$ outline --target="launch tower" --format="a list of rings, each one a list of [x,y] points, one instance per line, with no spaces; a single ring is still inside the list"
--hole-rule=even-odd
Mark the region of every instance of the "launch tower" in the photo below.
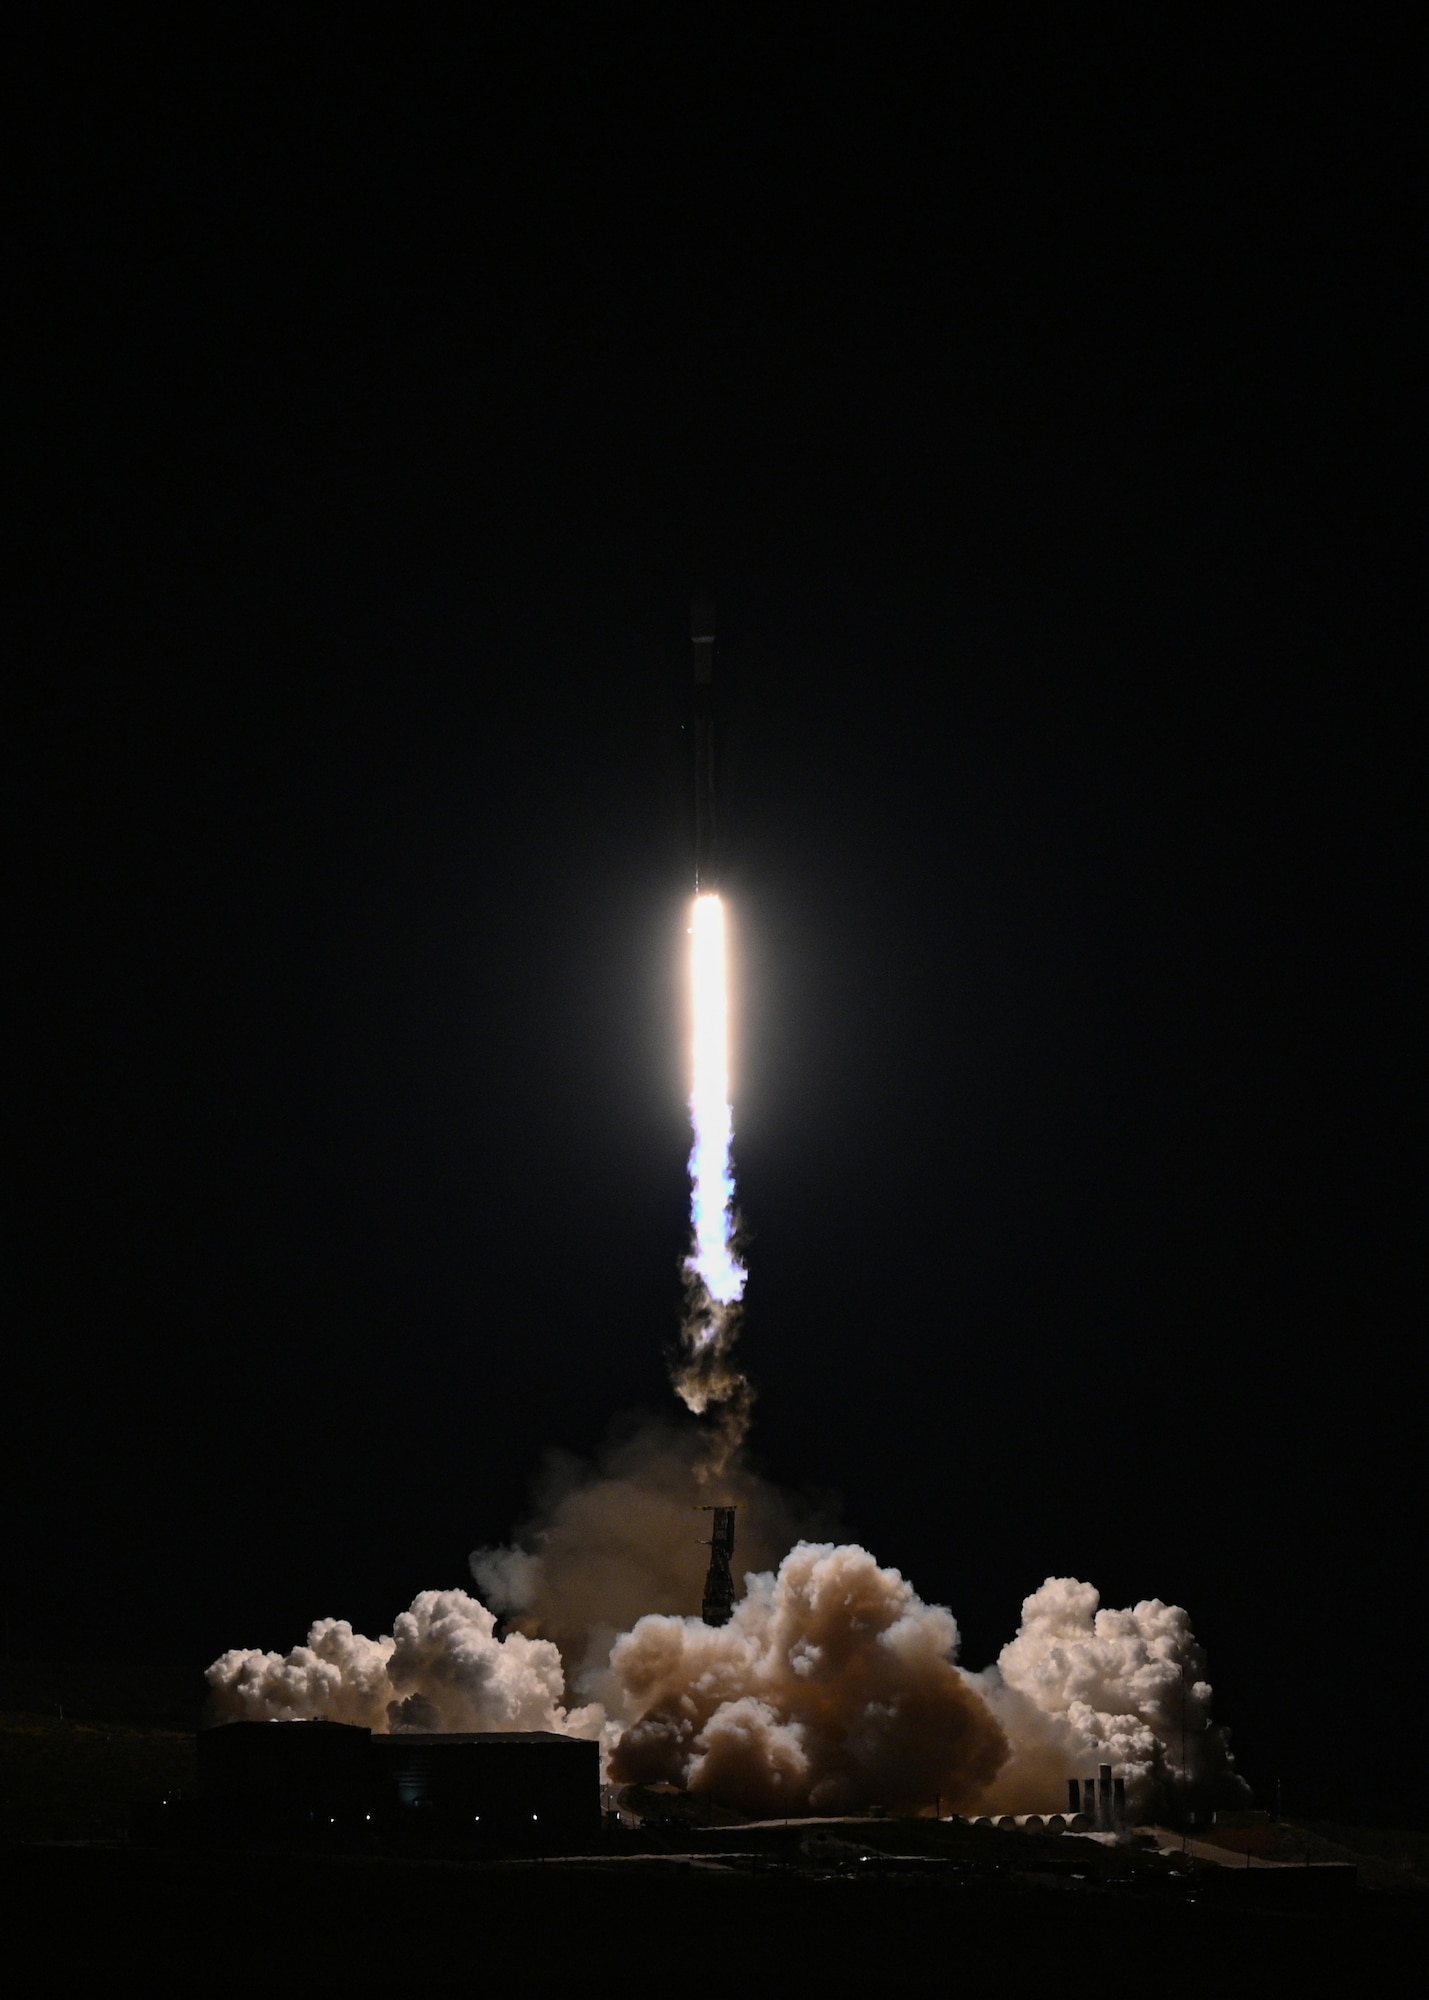
[[[734,1587],[730,1564],[734,1544],[736,1507],[732,1506],[716,1506],[705,1510],[712,1512],[714,1517],[710,1544],[711,1556],[706,1578],[702,1606],[702,1618],[706,1624],[718,1627],[729,1622],[733,1611]]]

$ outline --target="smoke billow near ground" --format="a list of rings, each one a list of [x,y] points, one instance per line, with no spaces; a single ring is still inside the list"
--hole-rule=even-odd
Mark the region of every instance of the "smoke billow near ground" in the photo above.
[[[511,1544],[472,1553],[473,1588],[422,1591],[384,1637],[366,1638],[341,1619],[321,1618],[287,1655],[234,1649],[207,1670],[215,1719],[325,1717],[382,1730],[550,1729],[600,1739],[612,1782],[671,1783],[754,1816],[855,1811],[1050,1811],[1063,1804],[1066,1778],[1111,1762],[1139,1815],[1165,1809],[1177,1792],[1227,1796],[1238,1791],[1224,1731],[1212,1724],[1203,1657],[1184,1611],[1151,1598],[1124,1610],[1103,1608],[1092,1585],[1053,1577],[1024,1601],[1019,1629],[991,1666],[971,1672],[960,1663],[957,1621],[866,1550],[835,1537],[827,1511],[785,1496],[737,1459],[728,1460],[715,1497],[739,1504],[738,1556],[745,1583],[730,1624],[712,1629],[694,1614],[703,1576],[701,1505],[710,1494],[709,1429],[652,1423],[621,1436],[594,1465],[554,1456],[545,1468],[532,1517]]]

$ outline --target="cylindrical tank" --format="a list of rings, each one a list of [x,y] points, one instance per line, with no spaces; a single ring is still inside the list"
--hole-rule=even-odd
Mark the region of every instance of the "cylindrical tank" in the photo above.
[[[1035,1813],[1016,1815],[1016,1820],[1019,1830],[1031,1833],[1039,1833],[1043,1831],[1045,1826],[1045,1821],[1042,1815]]]
[[[1069,1777],[1067,1781],[1068,1797],[1068,1809],[1074,1814],[1081,1809],[1080,1780],[1075,1777]]]
[[[1066,1822],[1065,1830],[1070,1833],[1086,1833],[1093,1830],[1093,1820],[1084,1812],[1078,1812],[1069,1816]]]
[[[999,1830],[1012,1831],[1017,1830],[1018,1824],[1016,1816],[1008,1814],[994,1816],[993,1823]]]
[[[1068,1821],[1067,1816],[1061,1813],[1055,1813],[1048,1816],[1045,1822],[1044,1831],[1050,1835],[1059,1835],[1067,1831]]]

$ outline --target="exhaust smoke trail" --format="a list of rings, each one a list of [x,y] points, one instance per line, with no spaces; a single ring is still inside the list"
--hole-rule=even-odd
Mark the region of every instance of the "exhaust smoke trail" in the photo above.
[[[469,1563],[479,1599],[506,1618],[506,1627],[556,1642],[579,1700],[594,1699],[599,1691],[589,1678],[606,1670],[612,1643],[647,1613],[692,1613],[706,1556],[697,1510],[709,1495],[709,1436],[681,1412],[678,1418],[621,1426],[591,1465],[562,1452],[549,1453],[538,1483],[535,1508],[510,1545],[473,1550]],[[731,1461],[717,1482],[719,1500],[739,1506],[740,1570],[771,1571],[798,1539],[830,1539],[838,1526],[829,1500],[785,1494],[738,1461]]]
[[[684,1356],[675,1374],[675,1387],[688,1408],[699,1415],[718,1405],[720,1450],[714,1470],[721,1470],[746,1433],[753,1390],[731,1358],[747,1275],[735,1249],[734,1181],[731,1160],[732,1122],[728,1076],[728,1008],[725,910],[718,893],[704,892],[694,898],[691,926],[692,1079],[690,1105],[694,1142],[690,1157],[692,1245],[684,1264],[687,1299],[683,1330]]]

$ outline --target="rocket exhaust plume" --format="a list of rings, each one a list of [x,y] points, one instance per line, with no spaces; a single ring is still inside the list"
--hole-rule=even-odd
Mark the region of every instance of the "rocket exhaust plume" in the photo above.
[[[709,1473],[722,1475],[748,1430],[752,1387],[732,1360],[746,1276],[735,1250],[737,1227],[731,1159],[732,1118],[728,1078],[728,1011],[725,910],[717,888],[713,713],[714,614],[712,604],[696,598],[691,613],[695,731],[695,898],[690,925],[692,1046],[691,1114],[694,1139],[690,1158],[692,1246],[684,1265],[686,1295],[681,1358],[674,1375],[676,1390],[691,1411],[701,1416],[715,1410]]]
[[[702,1414],[719,1405],[720,1466],[746,1434],[752,1394],[749,1383],[732,1359],[747,1275],[735,1249],[734,1183],[731,1161],[732,1123],[728,1078],[728,1013],[725,911],[719,894],[705,891],[694,899],[691,926],[692,1080],[690,1104],[693,1134],[690,1159],[692,1244],[684,1265],[687,1298],[683,1330],[684,1355],[675,1375],[676,1389],[690,1410]]]

